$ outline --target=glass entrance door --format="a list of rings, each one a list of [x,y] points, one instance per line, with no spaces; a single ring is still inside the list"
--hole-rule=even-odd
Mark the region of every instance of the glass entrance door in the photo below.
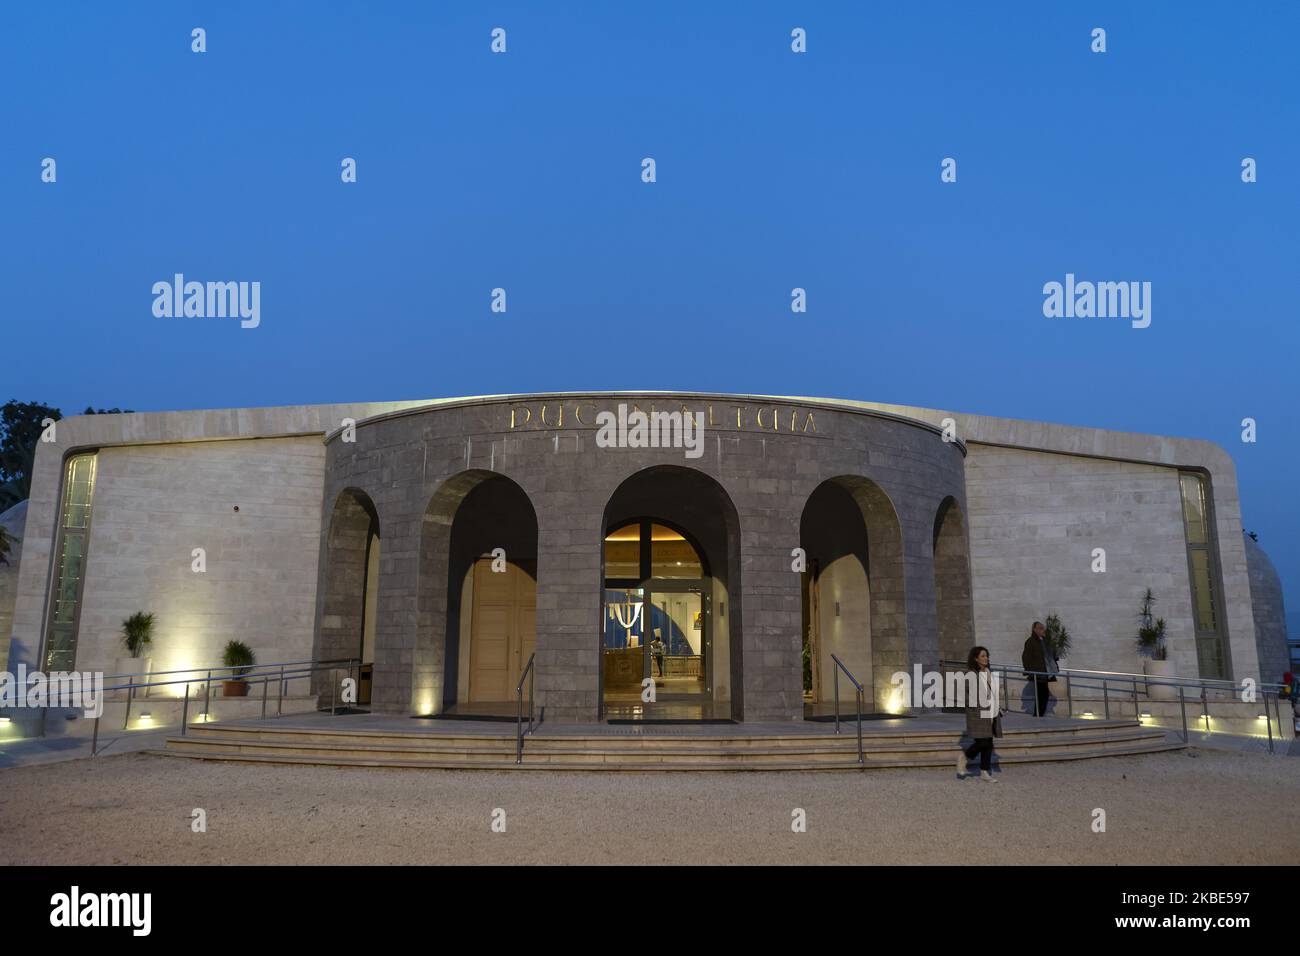
[[[646,675],[655,678],[656,700],[687,698],[707,694],[707,651],[706,604],[702,587],[651,580],[649,592],[650,619],[647,624],[649,630],[647,648]]]
[[[606,714],[631,719],[701,717],[712,696],[710,676],[712,665],[710,610],[711,577],[696,546],[680,531],[652,518],[630,520],[608,531],[605,540],[605,575],[602,647],[603,702]]]

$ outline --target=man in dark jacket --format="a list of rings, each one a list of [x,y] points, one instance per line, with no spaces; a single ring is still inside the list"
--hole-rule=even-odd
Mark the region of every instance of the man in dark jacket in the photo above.
[[[1022,664],[1026,672],[1026,679],[1032,679],[1035,687],[1036,717],[1045,715],[1049,693],[1048,684],[1056,680],[1055,675],[1058,671],[1058,660],[1045,634],[1045,626],[1037,621],[1033,624],[1030,636],[1026,640],[1022,654]]]

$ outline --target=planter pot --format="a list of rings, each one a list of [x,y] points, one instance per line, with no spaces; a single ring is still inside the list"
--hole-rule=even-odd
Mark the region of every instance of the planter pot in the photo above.
[[[1147,677],[1156,678],[1173,678],[1177,676],[1174,662],[1169,660],[1143,660],[1143,672]],[[1177,686],[1166,684],[1147,683],[1147,697],[1152,700],[1175,700],[1178,696]]]
[[[112,673],[122,675],[133,675],[142,674],[152,669],[152,658],[137,658],[127,657],[114,660]],[[128,696],[128,691],[124,689],[110,693],[112,700],[125,701]],[[140,699],[147,696],[149,688],[139,688],[134,691],[134,699]]]
[[[223,693],[223,697],[244,697],[248,695],[248,684],[242,680],[227,680],[222,682]]]

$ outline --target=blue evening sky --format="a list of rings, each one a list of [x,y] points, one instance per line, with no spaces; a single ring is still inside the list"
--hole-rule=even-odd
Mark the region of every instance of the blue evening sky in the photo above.
[[[1300,605],[1300,518],[1295,507],[1297,332],[1300,3],[274,3],[55,3],[0,6],[0,203],[5,330],[0,399],[42,400],[73,414],[89,404],[148,410],[404,399],[535,390],[687,389],[844,397],[1215,440],[1237,460],[1246,528],[1256,531],[1282,573],[1292,609]],[[1136,331],[1123,319],[1045,319],[1041,287],[1070,271],[1082,279],[1152,282],[1152,326]],[[261,282],[261,327],[244,331],[235,320],[154,318],[150,286],[179,272],[193,279]],[[790,289],[808,289],[808,313],[790,313]],[[490,289],[507,289],[508,313],[489,312]],[[958,159],[958,183],[939,182],[942,158]],[[791,28],[808,30],[808,54],[790,52]],[[491,54],[489,31],[506,28],[508,53]],[[356,158],[359,182],[340,182],[341,158]],[[1241,419],[1258,420],[1259,442],[1242,444]],[[57,184],[40,182],[42,158],[57,159]],[[1108,52],[1092,54],[1090,30],[1106,28]],[[1258,183],[1240,182],[1245,156],[1258,160]],[[208,53],[190,52],[194,26],[206,28]],[[641,183],[640,161],[657,160],[658,183]]]

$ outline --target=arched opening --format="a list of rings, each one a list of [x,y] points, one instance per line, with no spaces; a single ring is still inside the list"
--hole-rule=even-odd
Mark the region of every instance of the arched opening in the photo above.
[[[536,646],[537,517],[528,496],[517,483],[496,473],[472,471],[450,478],[433,497],[427,510],[421,536],[420,625],[414,665],[413,711],[420,714],[442,713],[465,716],[514,716],[518,681]]]
[[[890,674],[907,665],[907,650],[901,525],[889,497],[875,482],[859,476],[840,476],[823,482],[811,493],[801,516],[800,541],[806,563],[803,575],[803,680],[806,717],[815,718],[834,714],[834,687],[838,671],[841,715],[855,710],[854,688],[834,662],[836,657],[864,687],[864,705],[870,712],[894,709],[888,695]]]
[[[317,659],[359,659],[361,663],[356,703],[365,706],[370,704],[377,618],[380,548],[380,529],[377,511],[371,499],[359,489],[347,488],[340,493],[332,510],[326,539],[323,599],[316,653]]]
[[[700,472],[677,466],[658,466],[630,476],[611,496],[604,517],[601,659],[602,712],[610,719],[739,719],[741,707],[739,639],[733,641],[730,621],[739,620],[739,522],[730,498],[716,481]]]
[[[974,642],[971,585],[966,531],[960,506],[950,495],[940,505],[935,518],[933,545],[933,557],[940,656],[942,660],[964,661]]]

